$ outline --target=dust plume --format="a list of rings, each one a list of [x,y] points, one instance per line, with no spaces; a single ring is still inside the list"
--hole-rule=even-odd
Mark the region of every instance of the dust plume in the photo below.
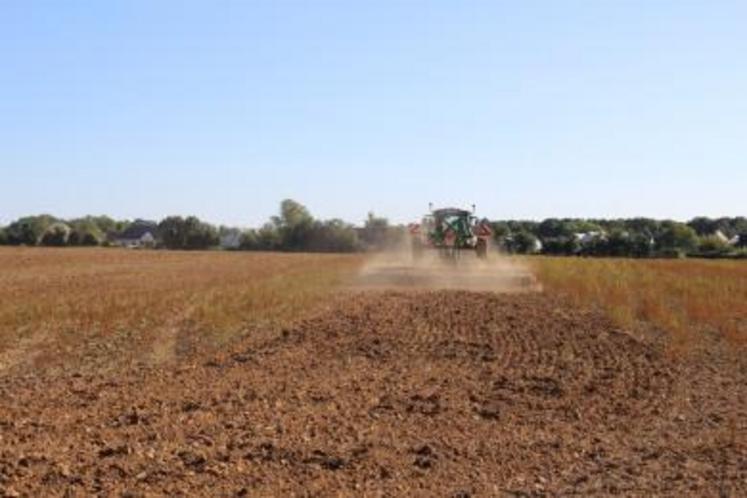
[[[408,244],[403,244],[395,249],[373,254],[363,266],[353,284],[355,288],[370,289],[431,290],[444,289],[501,292],[523,292],[539,290],[539,285],[529,269],[520,262],[492,251],[486,260],[479,260],[474,251],[465,250],[454,260],[442,257],[437,250],[427,250],[418,258],[414,258]]]

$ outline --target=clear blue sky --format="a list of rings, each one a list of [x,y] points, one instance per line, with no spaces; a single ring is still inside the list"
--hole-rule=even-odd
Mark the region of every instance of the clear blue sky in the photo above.
[[[431,200],[437,204],[477,205],[480,213],[492,218],[609,217],[641,215],[684,219],[697,215],[747,215],[747,2],[689,1],[341,1],[62,1],[4,0],[0,2],[0,223],[25,214],[48,212],[65,217],[105,213],[118,217],[158,218],[170,214],[195,214],[212,222],[254,226],[265,220],[285,197],[297,198],[321,218],[340,217],[359,223],[370,209],[400,222],[419,218]]]

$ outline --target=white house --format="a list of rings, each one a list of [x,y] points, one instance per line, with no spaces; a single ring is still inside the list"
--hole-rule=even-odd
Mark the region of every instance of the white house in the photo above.
[[[574,237],[581,245],[585,245],[594,241],[599,240],[604,240],[606,237],[606,233],[603,231],[591,231],[587,232],[582,232],[574,233]]]
[[[720,230],[716,230],[713,234],[714,237],[717,238],[723,242],[728,243],[730,242],[730,239]]]

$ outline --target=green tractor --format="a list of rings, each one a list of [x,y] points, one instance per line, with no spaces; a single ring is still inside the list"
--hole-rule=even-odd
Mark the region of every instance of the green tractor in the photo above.
[[[438,250],[441,256],[449,260],[455,260],[465,251],[475,252],[479,259],[486,259],[488,254],[488,244],[493,232],[486,220],[479,220],[474,214],[474,204],[472,211],[454,208],[433,209],[431,204],[430,214],[425,216],[420,224],[411,224],[409,228],[412,239],[412,246],[413,256],[416,260],[421,258],[425,250],[430,249]]]

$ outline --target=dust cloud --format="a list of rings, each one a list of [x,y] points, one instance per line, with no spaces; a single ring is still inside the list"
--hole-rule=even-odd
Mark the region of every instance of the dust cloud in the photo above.
[[[537,280],[526,266],[508,257],[492,251],[486,260],[479,260],[474,251],[465,250],[453,261],[441,256],[437,250],[427,250],[416,260],[408,246],[396,249],[371,255],[353,282],[353,287],[357,289],[402,290],[440,290],[444,289],[497,292],[525,292],[541,290]]]

